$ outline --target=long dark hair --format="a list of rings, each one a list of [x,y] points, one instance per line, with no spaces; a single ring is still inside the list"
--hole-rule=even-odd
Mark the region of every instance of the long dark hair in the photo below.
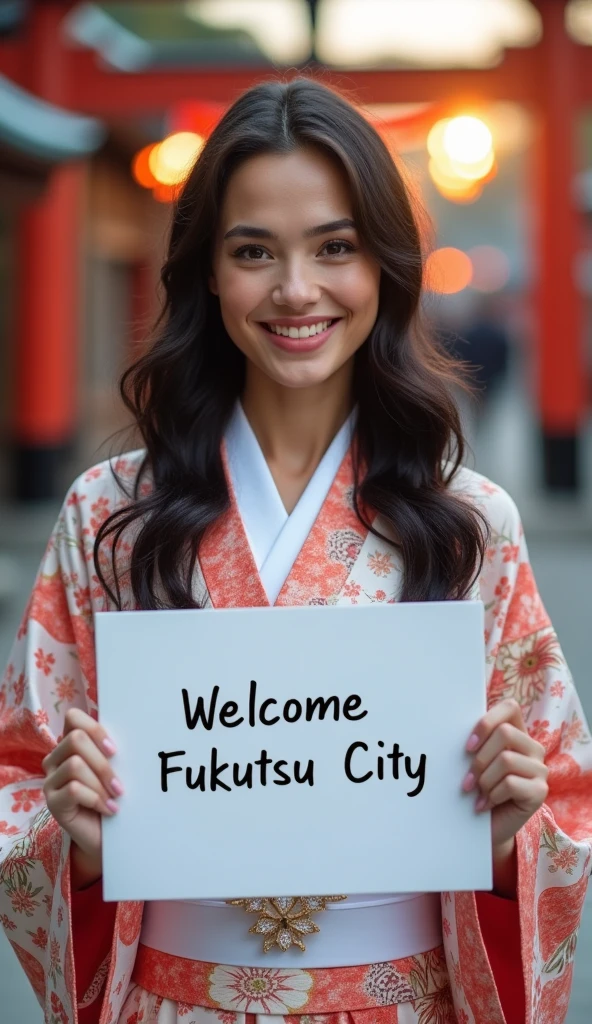
[[[136,604],[144,609],[197,607],[192,591],[192,572],[204,533],[224,512],[230,503],[220,450],[223,434],[244,381],[245,359],[223,328],[218,299],[207,288],[219,211],[228,180],[240,163],[260,153],[288,153],[301,146],[317,146],[341,164],[349,181],[356,225],[363,242],[381,268],[379,310],[372,332],[355,357],[354,396],[358,406],[354,499],[360,520],[366,527],[364,508],[381,514],[391,528],[404,563],[403,601],[459,599],[467,594],[482,565],[487,529],[479,510],[447,486],[461,465],[464,447],[458,411],[450,390],[458,378],[457,367],[422,328],[420,305],[424,264],[418,223],[408,188],[381,138],[365,118],[341,96],[313,80],[302,78],[287,83],[265,82],[250,89],[232,105],[209,138],[176,203],[167,257],[161,273],[165,299],[153,346],[124,373],[119,387],[125,404],[135,418],[147,450],[127,504],[113,513],[98,530],[94,552],[96,572],[116,607],[122,607],[116,547],[129,527],[136,535],[126,572]],[[152,488],[140,486],[148,470],[152,477]]]

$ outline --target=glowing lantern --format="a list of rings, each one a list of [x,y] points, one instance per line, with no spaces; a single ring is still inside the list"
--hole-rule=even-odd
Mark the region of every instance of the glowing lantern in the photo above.
[[[192,132],[177,132],[168,136],[151,150],[148,159],[150,171],[158,183],[171,186],[181,184],[188,175],[204,144],[204,138]]]
[[[460,292],[471,283],[473,270],[471,260],[467,254],[453,247],[444,247],[430,252],[426,261],[426,286],[429,291],[441,294],[454,294]]]

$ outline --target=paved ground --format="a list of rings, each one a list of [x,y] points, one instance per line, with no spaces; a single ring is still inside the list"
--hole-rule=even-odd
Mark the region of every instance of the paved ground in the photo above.
[[[484,428],[476,445],[477,467],[510,489],[523,511],[531,555],[540,589],[569,661],[588,716],[592,722],[592,679],[590,671],[589,639],[592,625],[590,591],[592,576],[592,509],[587,495],[580,507],[574,509],[562,503],[541,500],[534,484],[536,462],[523,402],[510,394],[505,396]],[[0,510],[0,549],[10,547],[11,554],[18,559],[18,591],[13,600],[0,605],[0,665],[5,663],[13,634],[54,516],[55,509],[38,509],[25,517],[13,510]],[[1,1024],[41,1024],[41,1014],[14,956],[2,936],[0,940],[0,991],[2,998]],[[592,960],[592,893],[591,889],[581,933],[568,1024],[589,1024],[592,1019],[592,983],[590,979]]]

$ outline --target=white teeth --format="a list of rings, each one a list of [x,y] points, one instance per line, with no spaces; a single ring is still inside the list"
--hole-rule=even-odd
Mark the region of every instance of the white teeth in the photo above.
[[[269,324],[267,326],[273,333],[294,339],[299,338],[307,338],[328,329],[331,321],[327,320],[308,326],[307,325],[299,328],[295,327],[288,327]]]

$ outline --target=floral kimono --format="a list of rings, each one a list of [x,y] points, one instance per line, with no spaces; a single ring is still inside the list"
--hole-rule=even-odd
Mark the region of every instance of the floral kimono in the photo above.
[[[450,486],[483,508],[491,527],[491,541],[475,594],[484,601],[486,662],[490,703],[512,695],[519,702],[530,733],[546,747],[550,789],[548,801],[517,834],[518,896],[514,902],[488,893],[441,893],[443,946],[407,959],[358,967],[314,969],[244,968],[159,957],[139,942],[144,906],[138,903],[103,904],[100,882],[78,893],[70,890],[69,839],[44,806],[42,760],[61,738],[66,709],[76,707],[98,716],[92,613],[111,609],[93,566],[93,543],[101,522],[127,499],[105,462],[84,473],[70,488],[50,540],[0,688],[0,920],[44,1010],[47,1024],[148,1024],[251,1024],[256,1020],[296,1024],[511,1024],[561,1024],[567,1012],[577,934],[591,863],[592,809],[592,743],[566,663],[536,588],[516,507],[503,491],[478,474],[463,468]],[[310,505],[306,540],[289,554],[290,518],[278,508],[278,531],[287,530],[283,556],[266,566],[256,538],[241,517],[234,488],[241,483],[226,460],[232,504],[205,536],[194,575],[196,599],[212,607],[350,604],[396,601],[402,572],[395,549],[363,528],[352,507],[353,472],[348,435],[326,495]],[[115,469],[127,487],[134,481],[144,454],[140,450],[118,458]],[[134,607],[127,578],[123,578],[124,607]],[[132,550],[130,537],[122,545],[123,558]]]

